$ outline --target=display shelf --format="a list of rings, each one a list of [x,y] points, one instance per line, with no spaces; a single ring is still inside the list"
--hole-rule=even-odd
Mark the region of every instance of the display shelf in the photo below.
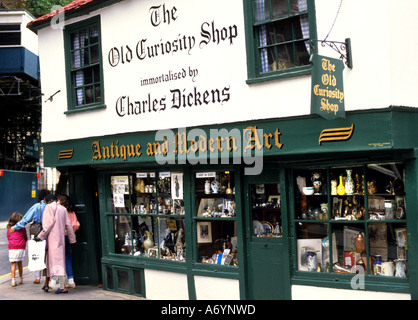
[[[234,172],[226,171],[219,171],[215,172],[197,172],[194,183],[195,187],[195,213],[193,217],[196,227],[197,255],[197,262],[217,265],[230,266],[238,266],[237,233],[237,221],[236,217],[237,213],[234,188],[235,181],[234,176]]]
[[[386,164],[372,164],[361,166],[294,170],[294,188],[295,211],[293,220],[295,223],[298,253],[298,271],[345,273],[355,273],[359,267],[363,268],[365,273],[371,276],[407,277],[407,257],[406,216],[404,182],[404,165],[400,163],[390,163]]]
[[[184,236],[185,221],[183,194],[183,174],[179,172],[136,172],[111,177],[111,191],[115,253],[143,257],[177,261],[185,261],[186,240]]]

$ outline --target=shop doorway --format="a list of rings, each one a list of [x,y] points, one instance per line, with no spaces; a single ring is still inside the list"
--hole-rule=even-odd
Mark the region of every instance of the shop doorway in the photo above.
[[[290,299],[290,283],[288,245],[287,233],[285,229],[285,224],[287,221],[282,210],[281,202],[282,192],[278,172],[266,172],[266,169],[262,176],[252,177],[248,177],[246,187],[247,202],[246,206],[247,210],[246,220],[250,227],[245,229],[249,231],[247,247],[249,251],[248,260],[248,282],[249,298],[256,300],[281,300]]]
[[[97,191],[97,180],[95,171],[89,168],[81,168],[68,173],[69,183],[69,194],[74,203],[76,211],[77,217],[80,223],[80,229],[76,232],[77,242],[72,251],[72,262],[74,275],[76,283],[82,285],[93,285],[101,283],[101,266],[100,262],[101,244],[100,240],[101,238]]]

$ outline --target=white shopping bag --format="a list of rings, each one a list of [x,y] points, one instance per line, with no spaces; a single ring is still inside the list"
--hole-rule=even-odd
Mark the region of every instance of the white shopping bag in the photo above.
[[[37,242],[38,241],[33,240],[29,240],[28,243],[28,268],[30,272],[42,270],[46,268],[45,261],[45,252],[46,242],[45,240]]]

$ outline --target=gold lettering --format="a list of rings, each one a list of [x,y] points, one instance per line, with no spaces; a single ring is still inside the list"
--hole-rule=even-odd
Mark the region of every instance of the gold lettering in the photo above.
[[[127,145],[127,151],[129,158],[131,158],[135,156],[135,148],[133,144],[129,145]]]
[[[114,148],[114,144],[112,141],[111,148],[111,154],[112,158],[115,158]]]
[[[148,142],[147,145],[147,155],[149,156],[153,156],[154,154],[154,150],[151,143]]]
[[[175,137],[175,153],[178,154],[188,153],[187,142],[187,137],[185,132],[181,133],[177,133]]]
[[[211,152],[214,152],[215,150],[216,149],[212,147],[212,146],[215,141],[212,137],[211,139],[210,137],[208,147]]]
[[[323,70],[331,72],[335,72],[335,66],[336,68],[335,64],[332,64],[330,60],[325,58],[322,58],[322,66]]]
[[[236,144],[236,140],[235,137],[231,136],[229,138],[225,138],[228,139],[228,150],[231,151],[232,151],[232,148],[235,152],[238,148]],[[232,145],[231,147],[231,143],[232,141]]]
[[[216,138],[216,140],[218,141],[217,145],[218,143],[218,149],[221,153],[223,150],[223,148],[221,146],[222,141],[224,141],[224,139],[222,138],[218,138],[220,137]]]
[[[201,135],[200,134],[199,144],[199,148],[200,152],[206,152],[207,150],[208,143],[206,137],[207,136]]]
[[[189,150],[193,152],[194,153],[196,153],[198,149],[198,144],[196,140],[192,140],[190,144],[190,146]]]
[[[98,141],[94,141],[92,144],[93,157],[92,158],[93,162],[95,160],[101,160],[102,158],[102,156],[100,150],[100,142]]]
[[[279,128],[277,128],[274,134],[275,138],[275,145],[280,149],[284,146],[282,145],[284,144],[280,143],[280,140],[281,132],[279,132]]]
[[[268,133],[264,133],[264,138],[265,144],[264,142],[266,148],[270,149],[272,148],[272,144],[270,142],[270,138],[274,137],[273,136],[271,133],[267,134]]]
[[[263,147],[261,143],[258,135],[258,131],[256,126],[253,127],[249,126],[244,131],[244,139],[246,143],[246,147],[244,148],[244,152],[248,151],[246,150],[248,149],[253,150],[256,146],[260,151]],[[249,137],[247,140],[247,136],[249,133]],[[254,142],[256,144],[251,144]]]
[[[135,147],[135,152],[138,157],[140,157],[142,154],[142,152],[140,152],[141,148],[141,145],[138,143]]]
[[[109,158],[110,158],[110,151],[109,147],[105,146],[106,147],[102,147],[102,155],[104,159]]]
[[[119,158],[120,157],[119,152],[119,147],[116,145],[120,142],[117,140],[115,145],[115,149],[116,157]]]
[[[127,159],[126,147],[125,145],[121,145],[120,148],[120,154],[121,156],[124,160],[125,162]]]

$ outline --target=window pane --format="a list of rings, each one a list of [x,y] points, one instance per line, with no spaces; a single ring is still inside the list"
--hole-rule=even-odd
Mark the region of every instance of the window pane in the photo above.
[[[83,29],[79,31],[80,43],[80,48],[85,47],[89,45],[88,37],[88,33],[87,29]]]
[[[308,9],[307,6],[307,0],[290,0],[291,13],[296,13],[300,12],[305,11]]]
[[[169,260],[184,261],[186,257],[185,236],[184,230],[185,230],[184,222],[184,218],[159,218],[159,232],[160,254],[160,258]]]
[[[274,24],[274,31],[271,31],[276,33],[276,35],[272,34],[270,36],[274,39],[276,39],[274,43],[279,43],[287,41],[291,41],[293,40],[292,33],[291,20],[281,20],[283,21],[279,21]]]
[[[314,272],[328,271],[330,263],[329,258],[329,253],[328,224],[324,223],[298,223],[297,228],[297,248],[298,270]]]
[[[157,230],[154,227],[153,218],[150,216],[133,216],[133,254],[136,256],[140,255],[147,256],[149,253],[148,249],[154,247],[155,236],[153,232]],[[154,257],[157,257],[157,251],[156,254]]]
[[[278,63],[279,69],[285,69],[294,67],[295,65],[294,61],[293,46],[292,44],[285,44],[287,45],[282,45],[277,47],[278,49]]]
[[[9,32],[5,33],[1,32],[0,35],[0,45],[20,45],[21,43],[21,35],[20,31],[18,32]]]
[[[89,84],[93,83],[93,69],[91,68],[86,68],[86,70],[85,68],[83,72],[84,74],[84,82],[85,84]]]
[[[93,64],[99,62],[99,49],[98,45],[95,45],[90,48],[91,60],[91,64]]]
[[[80,47],[79,40],[79,36],[78,32],[73,32],[75,33],[71,33],[70,37],[71,45],[71,50],[79,49]]]
[[[90,43],[93,44],[97,43],[98,41],[98,26],[93,26],[91,27],[90,28]]]
[[[390,223],[374,223],[369,225],[369,230],[371,265],[371,273],[378,276],[386,276],[407,277],[407,272],[406,268],[407,260],[407,241],[406,224],[398,223],[388,224]]]
[[[20,25],[18,24],[14,25],[16,24],[0,24],[0,32],[3,31],[15,31],[19,30],[20,32]]]
[[[76,105],[79,106],[85,104],[84,95],[84,89],[82,88],[78,89],[76,89]]]
[[[94,94],[94,90],[93,86],[88,86],[88,88],[87,86],[85,90],[86,98],[85,96],[86,100],[86,104],[89,104],[94,102],[95,101]]]
[[[288,9],[287,0],[271,0],[272,4],[272,18],[274,19],[286,16],[289,14]]]
[[[280,196],[280,185],[276,184],[258,184],[254,185],[251,185],[252,213],[253,230],[252,235],[254,237],[282,237],[282,224],[281,219]]]
[[[235,195],[234,188],[235,184],[234,173],[227,171],[222,172],[202,172],[196,173],[195,185],[196,195],[196,200],[195,204],[196,210],[195,215],[196,219],[197,245],[197,261],[202,263],[217,264],[232,266],[238,266],[237,233],[237,227],[235,219]]]
[[[269,19],[269,0],[254,0],[254,10],[255,20],[256,22],[263,21],[267,19]]]
[[[95,87],[94,85],[95,91],[95,101],[97,102],[101,102],[101,87],[100,85],[96,85]]]
[[[363,224],[355,224],[347,225],[340,224],[336,225],[333,225],[333,257],[332,261],[333,265],[333,272],[338,273],[355,273],[356,269],[362,270],[359,272],[366,272],[367,268],[366,247],[365,229]],[[361,266],[363,269],[359,269]]]
[[[129,271],[127,270],[117,269],[117,279],[118,287],[119,289],[128,291],[130,290],[129,279]]]
[[[113,217],[114,235],[115,253],[126,254],[131,254],[132,251],[133,241],[131,237],[131,227],[130,216],[124,215],[117,215]]]
[[[307,65],[311,62],[309,62],[310,57],[309,53],[310,51],[308,42],[298,42],[296,43],[297,57],[297,64],[298,66]]]

